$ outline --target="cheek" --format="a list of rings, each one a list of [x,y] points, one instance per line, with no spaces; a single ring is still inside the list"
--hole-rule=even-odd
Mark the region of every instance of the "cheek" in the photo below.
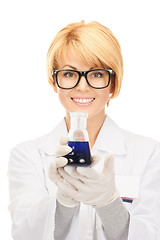
[[[59,88],[58,87],[57,92],[59,97],[63,97],[66,98],[70,96],[70,90],[67,90]]]
[[[107,102],[109,97],[110,91],[110,89],[100,89],[102,90],[98,90],[97,94],[98,96],[101,100],[101,101],[106,102]]]
[[[61,103],[63,104],[67,103],[70,99],[70,98],[69,95],[70,97],[69,90],[67,90],[59,89],[58,87],[57,92],[58,96]]]

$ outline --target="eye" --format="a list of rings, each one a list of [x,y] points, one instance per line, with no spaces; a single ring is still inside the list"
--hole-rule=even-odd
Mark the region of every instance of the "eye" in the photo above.
[[[73,72],[72,72],[66,71],[68,72],[64,72],[63,75],[64,77],[69,78],[74,78],[75,77],[75,73]]]
[[[93,78],[102,78],[104,74],[101,72],[93,72],[92,75]]]

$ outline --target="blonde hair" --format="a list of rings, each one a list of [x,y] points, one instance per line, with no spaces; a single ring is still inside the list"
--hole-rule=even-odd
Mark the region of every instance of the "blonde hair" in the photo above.
[[[66,50],[69,49],[77,54],[83,63],[85,63],[91,66],[102,66],[105,68],[110,68],[114,70],[115,74],[114,80],[112,78],[112,83],[114,86],[113,95],[109,98],[114,98],[118,96],[119,92],[120,92],[123,74],[123,60],[120,46],[118,41],[110,30],[106,27],[95,21],[86,24],[82,21],[77,23],[73,23],[68,25],[57,33],[50,46],[47,55],[47,68],[48,80],[52,87],[55,83],[52,74],[53,69],[57,69],[60,59]]]

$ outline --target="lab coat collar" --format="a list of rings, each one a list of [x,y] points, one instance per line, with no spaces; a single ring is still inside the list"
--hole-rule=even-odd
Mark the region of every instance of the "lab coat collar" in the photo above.
[[[96,141],[93,147],[93,149],[104,151],[113,154],[120,155],[124,155],[127,153],[126,150],[124,141],[123,130],[116,125],[113,120],[107,116],[100,131]],[[38,148],[44,152],[49,155],[54,155],[57,147],[59,143],[60,136],[66,135],[68,134],[66,124],[64,118],[56,127],[52,132],[48,134],[47,139],[38,146]]]

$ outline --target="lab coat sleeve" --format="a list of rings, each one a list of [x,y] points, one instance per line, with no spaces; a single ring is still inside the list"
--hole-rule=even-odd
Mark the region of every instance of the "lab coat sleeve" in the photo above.
[[[40,163],[37,163],[35,159],[37,156],[29,153],[25,148],[21,146],[17,146],[11,151],[8,172],[9,182],[10,198],[10,202],[9,209],[11,214],[12,220],[12,233],[13,239],[18,240],[26,240],[31,239],[40,240],[44,239],[49,240],[53,239],[54,223],[54,218],[56,206],[56,203],[54,195],[49,195],[45,187],[43,177],[43,172],[40,167]]]
[[[129,214],[120,197],[119,197],[113,201],[106,206],[105,207],[95,208],[100,218],[101,219],[105,234],[108,240],[117,240],[115,239],[122,240],[126,240],[128,239],[129,219]]]
[[[57,204],[55,218],[55,224],[54,239],[56,240],[60,240],[64,239],[64,236],[67,236],[69,232],[70,228],[71,225],[75,215],[75,211],[76,213],[79,209],[79,205],[72,208],[68,207],[66,207],[62,205],[57,201]]]
[[[141,239],[150,240],[159,240],[160,238],[160,184],[159,186],[160,180],[160,149],[159,144],[154,150],[148,160],[148,162],[144,170],[143,174],[141,178],[140,190],[140,194],[138,199],[133,201],[132,206],[130,210],[130,220],[129,235],[128,239],[131,240],[143,240]]]
[[[10,198],[10,202],[9,209],[11,214],[12,222],[12,236],[14,240],[27,240],[31,239],[38,240],[54,240],[55,221],[55,217],[57,204],[55,194],[49,194],[47,189],[45,185],[44,175],[41,160],[38,151],[33,150],[31,146],[28,151],[28,149],[21,145],[16,147],[11,151],[9,164],[8,171],[9,182]]]

